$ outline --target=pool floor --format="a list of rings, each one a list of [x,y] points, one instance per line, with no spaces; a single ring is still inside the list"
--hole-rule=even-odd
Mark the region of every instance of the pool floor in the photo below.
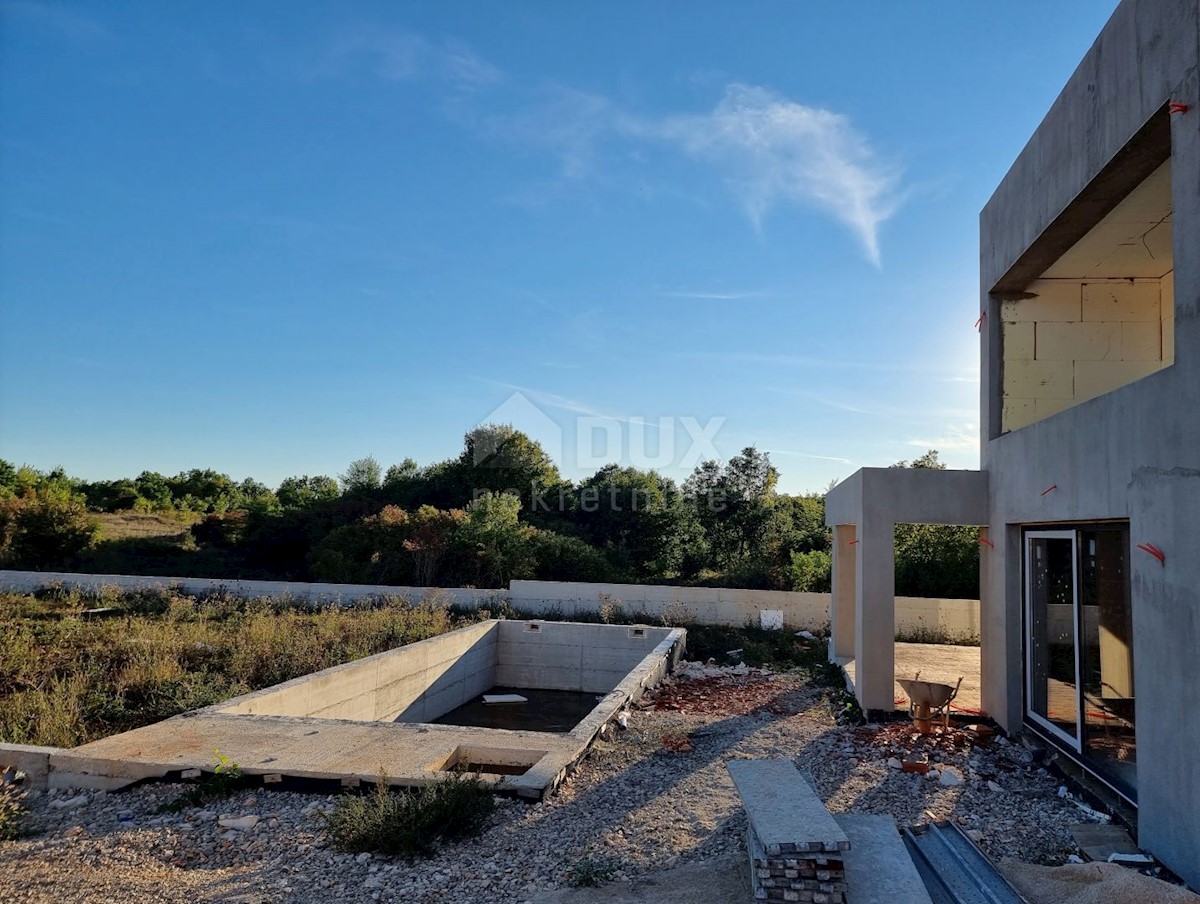
[[[527,689],[501,686],[488,689],[487,694],[520,694],[528,699],[528,703],[485,705],[480,696],[434,720],[434,724],[439,724],[483,728],[561,733],[570,731],[604,698],[604,694],[559,690]]]

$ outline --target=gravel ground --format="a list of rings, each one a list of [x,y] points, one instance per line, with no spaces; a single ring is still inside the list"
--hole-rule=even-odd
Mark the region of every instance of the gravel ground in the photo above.
[[[150,785],[108,795],[62,792],[34,796],[28,801],[30,837],[0,845],[0,900],[74,902],[180,901],[296,902],[361,901],[448,902],[524,902],[566,884],[565,872],[584,856],[611,858],[619,867],[616,882],[741,851],[746,822],[724,764],[734,758],[792,757],[832,810],[890,814],[901,824],[954,818],[995,858],[1010,857],[1033,863],[1061,862],[1073,849],[1067,826],[1087,818],[1017,746],[997,738],[979,747],[961,743],[924,746],[905,724],[850,729],[835,725],[830,692],[793,677],[738,673],[708,678],[693,669],[694,678],[665,687],[655,707],[632,712],[628,729],[609,742],[599,741],[573,777],[551,799],[535,805],[504,798],[485,835],[413,864],[376,856],[341,854],[329,848],[317,811],[334,798],[272,791],[243,792],[203,810],[156,816],[155,809],[179,795],[178,786]],[[926,776],[901,771],[901,759],[926,759],[932,768]],[[239,830],[221,826],[222,817],[256,817],[253,827]]]

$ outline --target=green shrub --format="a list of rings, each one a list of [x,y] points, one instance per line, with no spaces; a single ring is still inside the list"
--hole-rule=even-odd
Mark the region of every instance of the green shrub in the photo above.
[[[579,860],[566,870],[566,882],[573,887],[596,887],[612,880],[620,869],[618,864],[613,858],[588,855]]]
[[[0,841],[7,841],[14,840],[20,836],[22,819],[26,812],[22,802],[23,794],[14,784],[7,782],[0,782]]]
[[[225,798],[241,790],[251,787],[251,783],[244,775],[240,766],[215,749],[216,764],[212,775],[203,777],[178,798],[161,806],[157,811],[161,813],[177,813],[189,808],[203,807],[212,801]]]
[[[322,814],[335,847],[347,852],[374,852],[413,859],[419,856],[429,856],[439,841],[453,841],[478,835],[493,812],[495,805],[491,788],[482,781],[478,774],[452,773],[440,781],[414,791],[393,790],[388,785],[386,776],[382,774],[371,793],[341,798],[331,812]]]

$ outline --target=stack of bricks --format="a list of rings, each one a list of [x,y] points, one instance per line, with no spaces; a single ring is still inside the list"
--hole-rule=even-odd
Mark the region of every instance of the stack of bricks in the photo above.
[[[727,767],[745,807],[748,819],[747,846],[750,858],[752,891],[756,900],[821,904],[852,904],[847,897],[844,859],[851,846],[849,839],[790,760],[734,760]]]
[[[808,902],[815,904],[847,904],[845,874],[842,849],[825,852],[824,845],[815,843],[786,843],[771,846],[784,849],[776,852],[765,850],[752,829],[748,833],[747,845],[751,855],[752,887],[756,899],[769,901]],[[789,850],[789,848],[811,848],[804,850]]]

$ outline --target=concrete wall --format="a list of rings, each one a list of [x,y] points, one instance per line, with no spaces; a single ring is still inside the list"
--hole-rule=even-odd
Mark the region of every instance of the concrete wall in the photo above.
[[[603,583],[531,581],[511,581],[509,594],[512,605],[520,611],[535,614],[558,612],[567,617],[580,613],[597,613],[607,606],[618,608],[627,615],[660,619],[667,615],[675,620],[741,627],[749,623],[757,626],[762,611],[783,611],[785,625],[795,628],[819,629],[829,621],[829,594],[680,586]]]
[[[499,625],[500,648],[496,673],[496,685],[536,689],[554,689],[606,694],[611,691],[647,656],[671,634],[671,629],[642,626],[595,625],[533,621],[501,621]]]
[[[461,606],[481,606],[504,598],[507,594],[501,589],[403,587],[399,586],[188,578],[184,577],[112,575],[44,572],[0,571],[0,589],[18,592],[32,592],[50,586],[96,592],[108,587],[125,590],[178,588],[191,596],[224,592],[239,597],[307,600],[316,603],[350,603],[378,597],[401,597],[416,603],[435,597]]]
[[[210,707],[211,711],[226,713],[289,716],[305,716],[362,721],[431,721],[494,686],[499,648],[498,622],[489,620],[393,650],[331,668]]]
[[[1166,553],[1166,565],[1133,548],[1131,552],[1140,843],[1194,886],[1200,886],[1200,772],[1197,765],[1200,731],[1195,702],[1200,696],[1200,555],[1200,350],[1200,6],[1193,0],[1123,0],[981,215],[981,303],[989,314],[981,337],[983,464],[989,476],[989,535],[995,548],[984,553],[982,679],[984,708],[1010,730],[1021,727],[1023,706],[1021,526],[1117,518],[1129,520],[1131,545],[1151,541]],[[1191,104],[1189,113],[1170,116],[1174,279],[1174,364],[1133,383],[1012,432],[998,435],[1002,372],[999,329],[1002,302],[990,292],[1131,139],[1169,100]]]
[[[509,591],[462,588],[406,588],[381,585],[315,584],[254,581],[226,582],[179,578],[0,571],[0,589],[28,593],[54,584],[94,591],[107,587],[126,589],[181,587],[187,593],[202,593],[220,590],[249,597],[288,598],[343,604],[392,595],[419,602],[432,598],[447,599],[466,608],[491,607],[509,600],[515,608],[532,615],[592,615],[607,605],[618,607],[627,615],[657,620],[667,617],[704,624],[734,626],[757,625],[762,611],[783,611],[785,626],[791,629],[824,630],[830,623],[830,594],[604,583],[513,581]],[[896,599],[896,633],[901,636],[921,635],[937,629],[947,638],[972,643],[979,641],[979,601],[967,600],[900,597]]]

